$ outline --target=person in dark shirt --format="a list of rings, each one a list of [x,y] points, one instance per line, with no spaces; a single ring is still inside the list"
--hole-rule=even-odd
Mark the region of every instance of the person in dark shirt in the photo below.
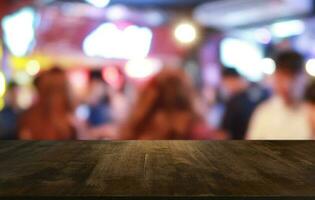
[[[256,107],[265,100],[269,97],[269,92],[258,85],[253,83],[250,83],[238,73],[236,69],[232,68],[224,68],[222,75],[223,79],[222,83],[225,90],[228,96],[223,117],[221,124],[221,128],[224,133],[228,135],[230,139],[241,140],[239,139],[244,139],[247,131],[250,119]]]
[[[6,93],[5,100],[5,104],[4,108],[0,112],[0,139],[8,140],[11,139],[17,139],[17,122],[18,114],[19,114],[16,102],[17,90],[17,85],[13,82],[12,82],[8,84],[8,89]]]
[[[110,100],[108,88],[102,77],[102,73],[98,70],[95,70],[91,72],[90,77],[90,86],[89,90],[90,92],[89,97],[90,97],[89,101],[89,105],[88,105],[90,113],[88,118],[88,122],[91,128],[92,127],[97,127],[111,122],[112,121],[110,105]]]

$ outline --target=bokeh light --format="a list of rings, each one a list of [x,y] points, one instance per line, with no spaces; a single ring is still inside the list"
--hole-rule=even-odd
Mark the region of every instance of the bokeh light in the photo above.
[[[4,98],[0,98],[0,111],[4,109],[5,105],[5,101]]]
[[[32,82],[32,80],[31,76],[27,73],[23,71],[18,71],[13,75],[13,79],[17,84],[22,85],[27,85]]]
[[[85,1],[98,8],[103,8],[107,6],[110,2],[110,0],[85,0]]]
[[[299,20],[289,20],[291,21],[286,21],[274,23],[271,27],[271,31],[274,36],[280,38],[284,38],[288,37],[302,34],[305,30],[305,25],[303,21]]]
[[[73,69],[75,70],[71,70],[68,74],[69,82],[73,91],[73,93],[77,95],[78,96],[83,96],[84,94],[89,81],[89,74],[87,70],[85,69]]]
[[[34,10],[30,8],[24,8],[11,15],[4,17],[2,21],[2,27],[4,35],[4,41],[13,55],[18,56],[25,56],[30,48],[31,44],[34,42],[35,38],[35,30],[34,26],[36,18],[36,15]]]
[[[269,44],[272,40],[272,36],[270,32],[267,28],[260,28],[256,30],[255,29],[254,36],[257,41],[258,42],[264,44]]]
[[[128,62],[127,63],[125,67],[125,71],[126,73],[130,78],[141,79],[147,78],[157,73],[162,67],[161,61],[160,63],[159,60],[151,59],[139,59],[137,60],[131,60]]]
[[[40,63],[36,60],[30,60],[26,65],[26,71],[29,75],[33,76],[39,73],[40,69]]]
[[[230,67],[236,68],[243,76],[254,82],[259,81],[263,78],[263,72],[258,64],[263,59],[263,55],[262,48],[258,45],[254,43],[242,40],[235,38],[227,38],[222,41],[220,48],[222,62],[225,66]]]
[[[275,61],[273,59],[269,58],[265,58],[263,59],[262,59],[260,63],[261,69],[264,74],[271,75],[275,72],[276,66]]]
[[[310,76],[314,76],[315,78],[315,59],[311,59],[307,61],[306,66],[306,71]]]
[[[107,67],[103,68],[102,72],[102,76],[103,80],[109,84],[112,87],[116,89],[119,89],[121,86],[123,82],[123,79],[119,72],[117,68],[112,66]]]
[[[19,92],[17,96],[17,103],[18,107],[22,109],[26,109],[30,107],[32,105],[33,101],[33,93],[31,89],[32,88],[26,87],[21,87],[19,90]]]
[[[182,43],[187,44],[194,42],[197,38],[197,31],[194,25],[193,25],[189,23],[181,23],[183,24],[179,24],[175,29],[175,33],[174,31],[175,37],[178,41]]]
[[[143,27],[139,27],[134,25],[129,26],[122,30],[118,28],[115,24],[111,23],[106,23],[101,25],[86,37],[83,43],[83,50],[86,55],[92,57],[112,58],[119,59],[132,59],[143,58],[147,56],[150,50],[152,37],[152,31],[148,28]]]
[[[6,91],[6,80],[4,75],[0,70],[0,98],[3,97]]]

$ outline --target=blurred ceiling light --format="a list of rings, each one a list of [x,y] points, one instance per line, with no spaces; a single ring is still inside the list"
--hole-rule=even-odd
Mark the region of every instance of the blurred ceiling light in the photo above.
[[[13,55],[17,56],[25,56],[31,45],[34,42],[35,38],[35,32],[34,28],[36,17],[35,12],[33,9],[29,8],[24,8],[14,13],[3,18],[2,23],[1,23],[4,34],[4,40],[6,44]]]
[[[315,77],[315,59],[311,59],[307,61],[306,66],[306,72],[311,76]]]
[[[129,12],[128,8],[122,5],[113,5],[108,8],[106,13],[105,14],[108,19],[112,21],[121,20],[127,18],[128,14],[129,16]]]
[[[264,74],[271,75],[275,72],[276,66],[275,61],[273,59],[269,58],[265,58],[263,59],[262,59],[260,63],[261,69]]]
[[[260,43],[265,44],[269,44],[271,42],[272,38],[272,36],[269,30],[265,28],[262,28],[255,30],[254,35],[256,40]]]
[[[85,1],[94,6],[98,8],[103,8],[107,6],[108,4],[109,6],[110,0],[85,0]]]
[[[289,18],[296,16],[304,16],[313,13],[313,8],[314,0],[218,0],[214,1],[210,0],[205,0],[194,9],[193,16],[196,21],[202,25],[210,27],[220,28],[218,29],[223,30],[227,30],[238,27],[259,24],[261,24],[267,21],[273,21],[277,19]]]
[[[36,60],[30,60],[26,65],[26,71],[29,75],[33,76],[39,73],[40,69],[40,63]]]
[[[263,73],[259,64],[263,57],[263,53],[261,47],[255,43],[239,39],[233,38],[226,38],[221,42],[220,49],[220,56],[222,63],[226,66],[234,67],[245,77],[251,81],[260,81],[263,77]]]
[[[126,63],[125,70],[126,74],[131,78],[140,79],[144,79],[154,75],[155,74],[162,68],[162,64],[159,60],[155,59],[139,59],[135,60],[131,60]]]
[[[83,43],[83,51],[87,56],[96,57],[110,58],[117,59],[130,59],[145,58],[148,54],[150,50],[152,37],[152,31],[148,28],[143,27],[139,27],[134,25],[129,26],[122,30],[118,28],[115,24],[110,23],[106,23],[101,25],[86,37]]]
[[[178,41],[182,43],[187,44],[194,42],[197,38],[197,31],[194,25],[189,23],[181,23],[183,24],[179,24],[175,29],[174,33],[175,37]]]
[[[4,96],[6,89],[6,80],[3,72],[0,72],[0,98]]]
[[[278,22],[271,25],[271,31],[274,36],[280,38],[284,38],[292,36],[300,35],[300,34],[304,33],[305,29],[305,25],[303,21],[301,20],[292,20],[288,21]]]

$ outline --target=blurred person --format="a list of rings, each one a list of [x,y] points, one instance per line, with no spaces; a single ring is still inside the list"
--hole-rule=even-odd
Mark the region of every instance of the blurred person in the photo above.
[[[223,113],[223,107],[221,102],[219,98],[218,100],[219,95],[217,95],[217,88],[213,87],[215,86],[207,85],[202,90],[201,97],[202,95],[203,105],[204,105],[203,112],[206,118],[208,123],[212,125],[214,129],[215,128],[218,129],[220,125],[220,123]]]
[[[103,80],[101,71],[97,70],[91,72],[90,76],[89,93],[89,98],[88,102],[89,112],[88,123],[90,127],[97,127],[111,122],[112,119],[111,114],[110,105],[109,88]]]
[[[47,71],[41,73],[35,80],[35,86],[37,90],[38,96],[36,101],[32,107],[22,114],[19,125],[19,135],[20,139],[35,140],[67,140],[75,138],[75,124],[72,111],[72,107],[69,96],[66,74],[62,69],[55,67]]]
[[[128,112],[128,106],[125,93],[126,80],[125,79],[122,71],[117,67],[109,67],[104,73],[108,73],[104,83],[104,80],[101,71],[96,71],[92,73],[92,78],[90,90],[90,109],[89,126],[81,130],[85,130],[80,132],[80,139],[86,140],[113,139],[119,137],[118,128],[124,119]]]
[[[112,112],[112,120],[113,120],[115,124],[119,124],[126,120],[126,116],[128,115],[129,109],[129,102],[131,98],[132,100],[132,95],[129,87],[127,87],[131,85],[127,83],[127,79],[126,76],[123,71],[120,67],[116,66],[117,67],[113,67],[108,71],[112,72],[110,73],[112,76],[111,84],[109,83],[111,85],[110,96],[110,100],[111,98],[110,104]],[[107,81],[110,82],[110,80]],[[128,100],[127,98],[128,95]]]
[[[278,55],[275,60],[276,64],[276,68],[273,79],[274,94],[273,97],[260,106],[258,108],[253,115],[247,137],[249,139],[275,140],[302,139],[311,139],[311,129],[308,120],[308,113],[307,108],[303,103],[302,99],[305,86],[305,81],[306,79],[304,71],[304,59],[302,55],[293,51],[285,51]]]
[[[8,89],[5,96],[5,104],[4,108],[0,112],[0,139],[17,139],[17,121],[19,113],[19,109],[17,103],[17,93],[18,87],[15,82],[10,82],[8,85]]]
[[[193,88],[186,75],[183,70],[177,69],[164,69],[147,83],[141,91],[135,104],[126,122],[122,127],[120,131],[124,135],[122,139],[141,139],[148,140],[171,139],[207,139],[211,138],[209,128],[202,117],[197,111],[195,104],[195,97]]]
[[[315,139],[315,80],[313,81],[312,81],[310,85],[307,87],[305,97],[307,105],[310,123],[312,128],[312,139]]]
[[[230,139],[244,139],[247,131],[250,119],[256,107],[261,103],[266,100],[269,96],[268,91],[264,89],[257,84],[252,83],[248,82],[245,78],[241,76],[235,68],[230,68],[224,67],[222,74],[222,83],[223,87],[227,94],[228,98],[225,107],[220,127],[223,133],[227,134]]]

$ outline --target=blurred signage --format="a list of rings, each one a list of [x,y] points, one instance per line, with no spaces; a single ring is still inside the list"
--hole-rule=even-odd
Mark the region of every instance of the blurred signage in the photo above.
[[[133,25],[128,26],[122,29],[121,29],[112,23],[106,23],[101,25],[89,34],[85,39],[83,43],[83,51],[87,56],[117,59],[132,59],[145,58],[148,54],[150,50],[152,38],[152,31],[148,28],[144,27],[140,27]]]
[[[197,7],[194,13],[194,17],[197,21],[203,25],[207,26],[211,26],[223,29],[226,28],[226,29],[230,28],[243,26],[254,25],[259,23],[268,22],[281,18],[288,18],[300,16],[312,13],[313,9],[313,0],[245,0],[223,0],[221,1],[208,2]]]

